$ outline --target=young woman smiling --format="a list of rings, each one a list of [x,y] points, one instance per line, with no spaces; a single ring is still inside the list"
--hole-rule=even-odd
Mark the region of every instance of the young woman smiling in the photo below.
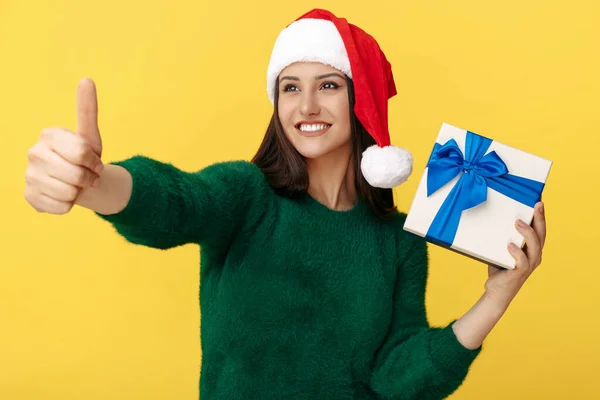
[[[102,165],[102,143],[97,122],[97,103],[94,82],[83,78],[78,87],[78,127],[75,133],[58,127],[44,130],[38,143],[30,150],[25,198],[37,211],[63,215],[75,204],[91,209],[131,242],[165,250],[191,242],[201,246],[201,317],[202,359],[200,389],[201,399],[443,399],[462,384],[485,339],[533,270],[540,264],[546,224],[539,203],[532,227],[519,228],[526,238],[528,250],[511,250],[517,262],[516,270],[498,271],[491,267],[483,296],[465,315],[444,327],[429,326],[424,305],[429,260],[425,240],[401,229],[407,214],[397,211],[391,189],[405,181],[413,170],[410,152],[390,145],[386,101],[397,93],[390,65],[374,39],[359,28],[325,10],[315,9],[300,17],[281,32],[275,44],[267,73],[267,94],[275,109],[264,138],[252,161],[223,161],[192,173],[141,155]]]

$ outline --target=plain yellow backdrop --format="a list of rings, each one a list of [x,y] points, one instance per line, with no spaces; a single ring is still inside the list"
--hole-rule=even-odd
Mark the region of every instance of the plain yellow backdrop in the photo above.
[[[392,64],[399,95],[390,100],[390,128],[393,144],[410,149],[415,157],[415,174],[394,192],[400,210],[407,211],[442,121],[452,124],[554,161],[543,197],[547,209],[548,233],[543,262],[490,335],[464,383],[451,399],[600,399],[599,299],[598,230],[600,91],[600,5],[597,1],[493,2],[472,1],[294,2],[199,1],[32,1],[2,0],[0,4],[0,209],[2,254],[0,264],[0,400],[197,399],[200,365],[199,254],[196,245],[162,251],[129,244],[89,210],[77,208],[64,217],[37,213],[23,199],[26,154],[43,128],[56,125],[76,129],[75,97],[78,80],[87,75],[96,81],[100,111],[99,122],[104,142],[104,162],[143,154],[191,171],[221,160],[250,159],[260,143],[272,111],[266,95],[265,71],[276,35],[285,25],[313,7],[327,8],[375,36]],[[431,324],[443,325],[467,311],[481,295],[487,272],[484,264],[432,245],[427,304]]]

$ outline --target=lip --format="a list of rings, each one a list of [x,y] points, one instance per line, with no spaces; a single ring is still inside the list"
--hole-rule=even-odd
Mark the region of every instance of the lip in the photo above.
[[[296,124],[295,123],[295,128],[300,135],[302,136],[309,137],[313,137],[320,136],[326,133],[332,125],[326,122],[322,121],[301,121]],[[308,131],[306,132],[299,129],[299,126],[303,124],[322,124],[329,125],[329,126],[323,129],[316,131]]]

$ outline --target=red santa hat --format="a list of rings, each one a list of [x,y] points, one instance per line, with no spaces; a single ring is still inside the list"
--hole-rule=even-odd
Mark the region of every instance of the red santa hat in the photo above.
[[[405,182],[412,172],[413,159],[411,153],[406,150],[391,145],[388,127],[388,99],[397,93],[390,64],[374,38],[356,26],[348,23],[345,18],[339,18],[327,10],[313,9],[297,19],[282,30],[276,40],[267,71],[267,91],[270,101],[274,105],[275,86],[280,72],[289,65],[295,62],[320,62],[336,68],[353,80],[355,97],[354,113],[367,131],[375,139],[376,144],[366,149],[362,154],[361,167],[362,174],[372,187],[392,188]]]

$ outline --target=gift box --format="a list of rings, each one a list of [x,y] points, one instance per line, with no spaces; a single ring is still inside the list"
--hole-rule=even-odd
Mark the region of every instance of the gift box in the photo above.
[[[405,221],[404,230],[423,237],[429,242],[457,252],[477,260],[503,268],[514,269],[516,262],[506,247],[510,241],[523,248],[524,238],[515,227],[516,220],[521,219],[531,225],[534,212],[533,207],[540,199],[553,161],[551,161],[501,143],[467,130],[443,122]]]

